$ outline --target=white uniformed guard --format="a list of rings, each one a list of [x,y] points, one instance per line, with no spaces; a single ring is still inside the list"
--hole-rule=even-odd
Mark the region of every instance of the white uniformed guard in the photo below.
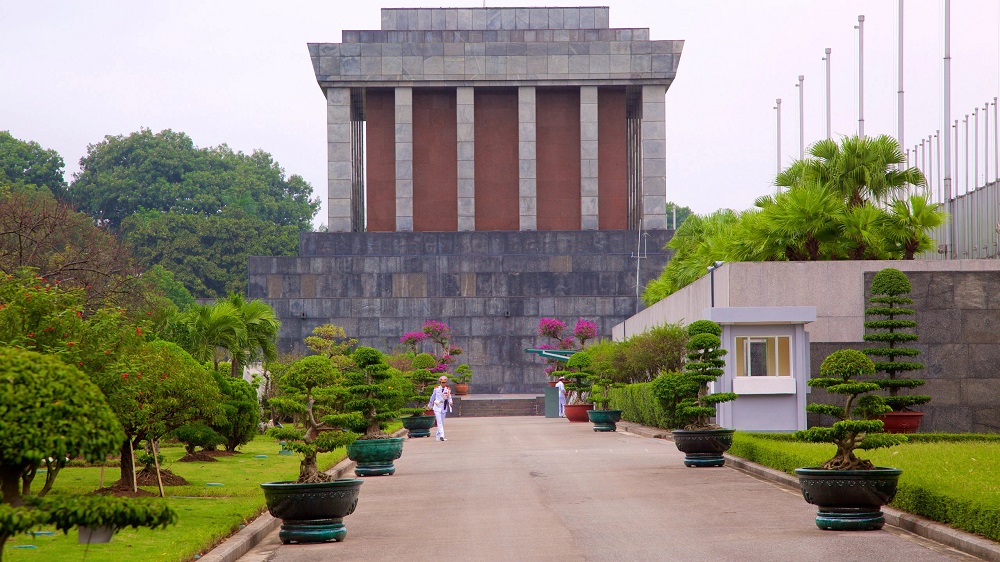
[[[433,409],[437,425],[436,440],[441,441],[446,441],[444,433],[444,421],[447,412],[451,411],[452,405],[451,389],[447,386],[448,379],[447,375],[439,377],[439,385],[435,387],[426,408]]]
[[[566,396],[565,383],[564,385],[565,378],[561,376],[555,386],[558,392],[558,413],[559,417],[565,417]]]

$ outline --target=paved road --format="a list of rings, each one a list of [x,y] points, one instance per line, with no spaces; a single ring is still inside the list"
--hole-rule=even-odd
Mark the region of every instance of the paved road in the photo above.
[[[663,560],[694,561],[899,561],[974,560],[966,555],[892,527],[876,532],[835,532],[818,530],[813,523],[815,511],[797,493],[730,468],[686,468],[672,442],[621,433],[594,433],[589,425],[538,417],[449,419],[447,443],[424,438],[407,440],[395,476],[366,478],[356,512],[345,520],[349,532],[344,542],[313,545],[279,545],[276,532],[240,561],[307,562],[326,560],[463,561]]]

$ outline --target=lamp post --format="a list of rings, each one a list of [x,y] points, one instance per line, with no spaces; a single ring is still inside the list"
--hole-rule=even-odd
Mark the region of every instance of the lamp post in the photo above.
[[[714,271],[723,265],[725,263],[722,261],[715,261],[713,264],[707,267],[710,277],[710,307],[714,309]]]

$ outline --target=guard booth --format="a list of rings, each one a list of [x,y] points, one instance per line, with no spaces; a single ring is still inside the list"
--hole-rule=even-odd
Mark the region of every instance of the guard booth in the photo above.
[[[565,364],[571,356],[579,350],[564,350],[552,349],[526,348],[524,353],[535,354],[546,359],[553,359]],[[544,409],[546,418],[558,418],[558,390],[552,385],[544,387],[544,392],[545,404]]]
[[[724,375],[715,381],[713,392],[734,392],[740,396],[737,400],[717,405],[717,424],[723,427],[749,431],[793,431],[807,428],[805,409],[810,373],[809,339],[804,325],[816,320],[816,308],[812,306],[787,307],[722,307],[705,309],[703,317],[719,324],[722,328],[722,347],[728,351]]]

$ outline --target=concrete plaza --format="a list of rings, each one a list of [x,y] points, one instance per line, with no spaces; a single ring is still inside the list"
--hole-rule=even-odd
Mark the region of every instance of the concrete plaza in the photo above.
[[[349,534],[344,542],[308,545],[280,545],[276,530],[239,561],[299,562],[325,560],[571,560],[798,561],[802,560],[889,561],[974,560],[970,556],[892,526],[876,532],[822,532],[813,523],[815,508],[805,503],[798,492],[731,468],[686,468],[672,442],[625,433],[594,433],[589,425],[542,417],[449,419],[446,443],[425,438],[408,440],[394,476],[365,478],[357,511],[345,520]]]

